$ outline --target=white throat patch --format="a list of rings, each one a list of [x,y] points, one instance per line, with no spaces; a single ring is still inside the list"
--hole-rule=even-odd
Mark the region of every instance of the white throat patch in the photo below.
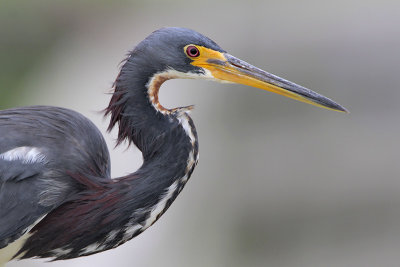
[[[180,72],[175,70],[169,69],[169,70],[162,72],[157,73],[151,77],[146,85],[148,92],[148,96],[151,103],[154,108],[159,112],[163,114],[168,114],[174,111],[174,109],[171,110],[167,109],[160,104],[158,95],[160,87],[165,81],[178,78],[181,79],[203,79],[217,81],[221,81],[214,77],[210,71],[204,68],[204,74],[190,72],[186,73]]]

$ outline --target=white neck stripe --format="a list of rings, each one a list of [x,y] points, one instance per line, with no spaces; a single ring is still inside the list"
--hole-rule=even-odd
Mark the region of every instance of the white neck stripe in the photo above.
[[[186,73],[178,71],[171,69],[165,71],[154,74],[153,77],[151,77],[146,85],[149,99],[153,107],[159,112],[163,114],[169,114],[174,111],[174,109],[170,110],[162,106],[159,102],[158,94],[161,86],[164,82],[170,79],[174,79],[178,78],[183,79],[202,79],[218,81],[211,73],[208,69],[203,69],[205,73],[196,73],[190,72]]]

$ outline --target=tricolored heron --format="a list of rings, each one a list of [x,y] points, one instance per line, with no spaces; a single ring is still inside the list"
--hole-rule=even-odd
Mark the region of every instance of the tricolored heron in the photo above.
[[[196,129],[188,114],[192,107],[165,108],[159,103],[158,94],[161,84],[167,80],[177,78],[206,79],[222,82],[226,81],[248,85],[270,91],[314,105],[338,111],[346,111],[342,106],[323,96],[303,87],[266,72],[230,55],[210,39],[192,30],[181,28],[163,28],[154,32],[136,46],[124,63],[114,84],[114,92],[105,113],[111,116],[108,131],[118,125],[118,144],[126,140],[136,145],[143,152],[143,164],[136,172],[119,178],[111,179],[109,153],[103,138],[98,129],[86,118],[77,112],[63,108],[47,106],[31,106],[0,111],[0,266],[12,259],[22,259],[34,257],[45,258],[49,257],[54,260],[69,259],[96,253],[116,247],[140,234],[155,222],[165,212],[181,191],[190,177],[198,161],[198,145]]]

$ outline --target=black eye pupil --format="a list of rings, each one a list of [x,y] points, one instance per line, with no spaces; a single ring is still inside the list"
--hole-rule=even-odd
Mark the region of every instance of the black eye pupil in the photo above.
[[[187,54],[192,57],[196,57],[199,56],[199,50],[194,46],[189,46],[187,49]]]

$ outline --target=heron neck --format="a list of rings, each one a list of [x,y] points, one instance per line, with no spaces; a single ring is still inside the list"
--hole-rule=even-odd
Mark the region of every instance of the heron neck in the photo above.
[[[144,162],[140,169],[131,175],[138,177],[145,178],[149,181],[154,181],[153,185],[161,183],[165,186],[169,186],[176,180],[181,178],[188,179],[197,161],[198,155],[198,146],[196,130],[192,120],[188,114],[188,108],[176,108],[171,110],[159,109],[158,96],[159,89],[163,82],[171,78],[169,71],[163,72],[156,69],[145,72],[149,68],[138,67],[145,62],[136,62],[131,57],[123,66],[114,85],[115,92],[105,113],[111,115],[109,130],[118,124],[119,129],[117,145],[126,140],[133,143],[142,151]],[[166,73],[167,77],[161,74]]]
[[[114,84],[114,93],[106,110],[106,115],[111,114],[110,123],[108,129],[109,131],[118,124],[118,135],[117,146],[126,140],[129,143],[134,143],[143,154],[144,162],[149,161],[157,155],[163,150],[170,154],[180,153],[180,151],[173,149],[176,145],[180,146],[182,142],[194,146],[197,141],[197,137],[195,127],[187,112],[192,108],[190,107],[177,108],[169,110],[162,107],[158,100],[158,91],[163,82],[174,77],[168,71],[164,72],[155,69],[147,72],[142,68],[136,67],[135,62],[129,59],[124,65]]]
[[[142,152],[144,161],[142,166],[135,173],[115,179],[122,185],[129,183],[129,190],[122,188],[126,193],[127,202],[126,213],[133,212],[131,217],[144,219],[135,219],[128,228],[133,229],[131,234],[127,236],[127,240],[143,231],[157,220],[168,208],[183,188],[193,171],[198,159],[198,144],[196,130],[192,120],[187,112],[187,108],[178,108],[161,113],[149,96],[149,81],[153,80],[155,74],[146,76],[143,73],[132,71],[124,78],[126,71],[123,67],[115,85],[115,92],[106,113],[111,113],[110,130],[117,122],[119,126],[118,143],[127,140],[134,143]],[[157,93],[159,88],[153,88]],[[159,81],[156,85],[161,86]],[[141,214],[137,214],[140,210]]]

